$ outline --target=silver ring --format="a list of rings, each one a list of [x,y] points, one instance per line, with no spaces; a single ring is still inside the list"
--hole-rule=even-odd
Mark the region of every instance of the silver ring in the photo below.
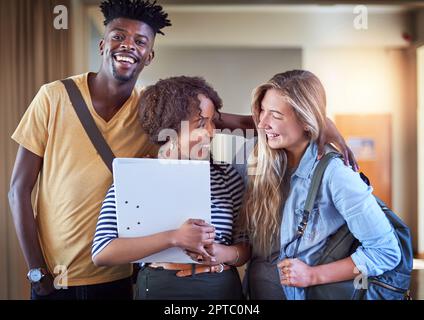
[[[222,263],[218,265],[220,268],[221,269],[215,272],[219,273],[222,273],[224,269],[224,265]]]

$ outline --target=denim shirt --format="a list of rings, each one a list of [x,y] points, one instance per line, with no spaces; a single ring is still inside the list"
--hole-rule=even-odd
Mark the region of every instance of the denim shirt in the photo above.
[[[351,232],[363,244],[350,256],[360,272],[369,276],[376,276],[394,268],[400,261],[401,255],[399,246],[393,229],[390,223],[372,195],[372,187],[366,185],[357,173],[345,166],[341,159],[333,159],[328,166],[324,174],[321,186],[312,210],[307,227],[300,243],[297,258],[309,265],[315,265],[319,256],[319,251],[323,249],[329,236],[333,234],[346,222]],[[318,150],[316,143],[310,143],[301,160],[298,167],[291,177],[290,192],[283,209],[281,231],[281,245],[280,260],[292,257],[296,242],[289,243],[295,238],[297,229],[301,219],[312,176],[319,161],[317,160]],[[287,299],[304,299],[304,288],[283,287]]]
[[[327,239],[346,223],[352,233],[362,244],[351,257],[355,265],[361,273],[371,276],[376,276],[394,268],[400,262],[401,254],[397,239],[390,223],[372,195],[372,187],[367,186],[356,172],[345,166],[341,159],[333,159],[327,167],[303,237],[300,243],[297,258],[309,265],[315,265],[320,255],[320,251],[324,249]],[[283,208],[280,232],[281,249],[279,259],[281,260],[292,257],[296,242],[292,241],[296,235],[297,228],[302,219],[302,215],[312,176],[319,161],[317,160],[318,150],[316,143],[311,142],[304,154],[295,172],[291,175],[290,190]],[[305,298],[304,289],[282,286],[287,299],[301,300]]]

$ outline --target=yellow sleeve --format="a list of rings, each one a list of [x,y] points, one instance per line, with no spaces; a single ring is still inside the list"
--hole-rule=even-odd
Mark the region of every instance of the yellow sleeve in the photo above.
[[[48,132],[50,113],[50,99],[45,85],[40,88],[40,89],[22,118],[18,126],[12,136],[12,139],[16,141],[20,145],[40,157],[44,157],[44,155],[48,139]]]

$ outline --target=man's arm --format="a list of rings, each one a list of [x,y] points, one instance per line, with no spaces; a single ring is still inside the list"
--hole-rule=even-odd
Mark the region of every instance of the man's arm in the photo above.
[[[333,122],[328,118],[326,119],[325,127],[321,135],[318,140],[318,159],[321,159],[325,154],[325,145],[328,144],[333,143],[343,156],[344,162],[346,166],[351,165],[354,171],[359,171],[359,166],[352,151],[348,146],[345,140]]]
[[[254,131],[256,136],[256,128],[252,116],[248,115],[249,116],[240,115],[225,113],[221,113],[221,115],[220,119],[216,120],[215,123],[216,128],[221,130],[228,129],[232,131],[237,130],[237,129],[242,130],[245,136],[246,136],[246,130],[250,129]]]
[[[350,164],[355,171],[360,170],[353,153],[347,145],[344,139],[333,122],[327,117],[323,133],[321,135],[318,140],[319,156],[319,160],[324,154],[325,144],[334,143],[341,153],[342,153],[344,161],[346,165]],[[232,131],[232,134],[239,135],[243,134],[244,137],[250,137],[247,134],[247,130],[252,129],[255,137],[257,134],[256,127],[254,122],[252,116],[245,116],[225,113],[221,113],[221,118],[215,121],[216,128],[220,130],[228,129]],[[235,129],[242,130],[238,133]]]
[[[42,252],[38,237],[38,233],[31,201],[31,194],[37,179],[43,163],[43,159],[35,154],[20,146],[18,150],[10,185],[9,196],[9,202],[19,242],[29,269],[36,268],[46,268],[46,264]],[[36,288],[38,292],[46,294],[51,290],[51,278],[47,276],[48,280],[42,280],[44,285],[50,284],[49,289],[43,288],[40,291]]]

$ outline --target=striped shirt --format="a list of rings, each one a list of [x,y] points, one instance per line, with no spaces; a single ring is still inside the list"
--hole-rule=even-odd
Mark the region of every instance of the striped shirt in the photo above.
[[[244,237],[235,235],[234,226],[242,201],[244,190],[244,184],[243,180],[236,170],[230,164],[213,164],[210,166],[211,188],[211,222],[216,230],[215,242],[220,244],[229,245],[238,242],[243,241]],[[107,193],[103,202],[98,221],[92,247],[92,257],[96,256],[99,252],[103,250],[110,242],[118,237],[117,221],[116,214],[115,190],[113,184]]]

